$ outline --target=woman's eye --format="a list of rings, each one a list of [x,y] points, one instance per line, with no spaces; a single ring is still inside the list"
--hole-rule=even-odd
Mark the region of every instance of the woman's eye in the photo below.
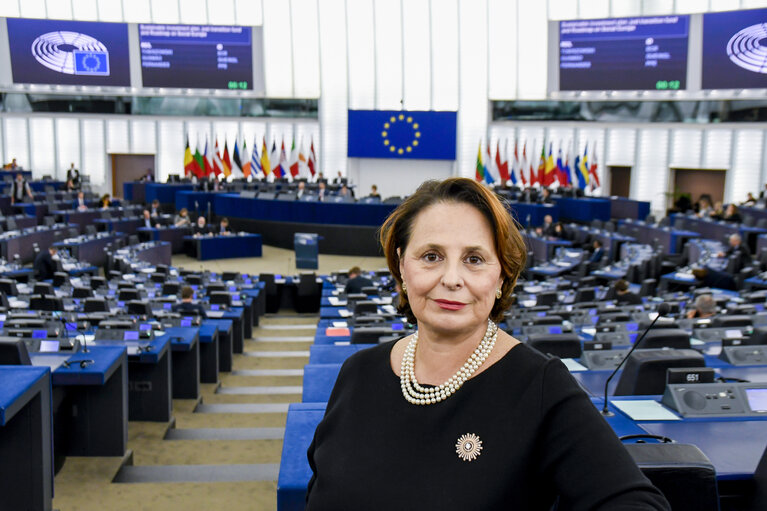
[[[467,257],[466,260],[469,264],[476,265],[474,264],[479,264],[483,261],[481,257],[476,255],[472,255]]]
[[[428,262],[436,262],[439,260],[439,256],[435,253],[428,253],[423,256],[424,260]]]

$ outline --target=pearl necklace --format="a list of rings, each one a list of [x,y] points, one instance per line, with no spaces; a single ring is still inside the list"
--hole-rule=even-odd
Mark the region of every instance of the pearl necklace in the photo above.
[[[435,404],[444,400],[458,390],[482,365],[492,351],[496,342],[498,327],[493,321],[488,320],[488,327],[481,341],[469,358],[458,371],[445,382],[435,387],[423,387],[417,382],[415,374],[415,356],[418,339],[418,331],[414,334],[405,351],[401,365],[401,389],[406,400],[412,404],[421,405]]]

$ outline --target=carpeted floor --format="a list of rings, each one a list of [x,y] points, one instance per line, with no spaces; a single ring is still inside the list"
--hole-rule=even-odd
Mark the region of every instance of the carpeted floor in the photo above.
[[[200,400],[173,400],[173,421],[169,423],[129,422],[129,453],[123,458],[69,458],[55,480],[54,508],[61,511],[218,510],[276,510],[276,481],[280,458],[287,403],[301,401],[302,368],[308,361],[308,350],[313,341],[318,315],[297,315],[290,310],[277,315],[267,315],[253,331],[253,339],[245,341],[244,354],[234,356],[232,374],[221,374],[219,385],[202,384]],[[264,246],[264,258],[220,260],[200,263],[185,256],[174,256],[172,265],[191,269],[230,270],[252,273],[264,271],[289,274],[298,273],[292,251]],[[384,259],[337,256],[320,256],[320,274],[356,266],[369,270],[385,267]]]

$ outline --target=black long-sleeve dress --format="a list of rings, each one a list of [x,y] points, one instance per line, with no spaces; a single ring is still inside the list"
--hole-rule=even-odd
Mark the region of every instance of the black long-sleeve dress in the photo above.
[[[404,400],[399,380],[390,367],[391,342],[354,354],[343,366],[307,456],[314,474],[309,484],[307,511],[335,510],[549,510],[558,497],[560,510],[644,510],[669,509],[664,497],[645,478],[603,418],[558,359],[548,359],[522,344],[512,348],[502,359],[468,381],[457,392],[441,403],[419,407]],[[467,459],[481,441],[481,450],[471,462],[458,457],[457,444],[462,437],[461,451]]]

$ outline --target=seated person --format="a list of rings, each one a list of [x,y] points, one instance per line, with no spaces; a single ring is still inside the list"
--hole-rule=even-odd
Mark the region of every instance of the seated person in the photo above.
[[[742,218],[740,214],[736,205],[731,203],[727,207],[721,219],[728,222],[740,223],[742,222]]]
[[[192,226],[192,232],[193,236],[198,237],[206,235],[210,233],[210,231],[206,224],[206,219],[202,214],[197,218],[197,222]]]
[[[353,201],[353,198],[352,193],[348,188],[346,184],[343,184],[340,189],[338,193],[339,196],[344,197],[345,200],[349,201]]]
[[[543,187],[541,194],[538,199],[538,202],[544,204],[551,204],[554,202],[552,197],[551,196],[551,190],[548,188]]]
[[[564,229],[564,225],[560,222],[556,222],[553,226],[552,233],[549,235],[558,239],[564,239],[566,238],[566,234]]]
[[[296,200],[300,200],[304,197],[303,196],[307,194],[305,183],[304,181],[299,181],[297,185],[296,196]]]
[[[153,219],[158,218],[162,215],[161,214],[160,203],[158,199],[154,199],[151,204],[151,207],[149,208],[150,214]]]
[[[552,236],[554,229],[553,217],[548,214],[544,216],[544,221],[541,227],[542,234],[545,236]],[[546,190],[548,189],[543,189]]]
[[[350,268],[348,276],[349,277],[345,286],[345,294],[356,293],[361,293],[363,287],[369,287],[375,285],[372,281],[362,275],[362,270],[357,266]]]
[[[381,195],[378,192],[377,185],[373,184],[371,187],[371,191],[369,195],[370,198],[376,198],[381,199]]]
[[[730,290],[736,290],[736,283],[732,276],[725,272],[716,271],[709,268],[696,268],[691,271],[696,279],[698,287],[706,287]]]
[[[714,220],[720,220],[724,217],[725,213],[722,202],[720,201],[716,201],[713,208],[709,213],[709,217]]]
[[[74,201],[73,205],[73,209],[79,210],[80,211],[87,210],[88,208],[86,201],[84,197],[84,193],[83,191],[79,191],[77,195],[77,199]]]
[[[713,209],[711,198],[709,194],[703,194],[699,199],[697,206],[697,216],[701,218],[708,218],[714,210]]]
[[[179,212],[174,219],[174,226],[179,228],[183,227],[187,227],[191,226],[191,222],[189,217],[187,208],[182,208]]]
[[[100,206],[102,210],[105,210],[111,207],[112,205],[109,194],[104,194],[100,199]]]
[[[756,199],[752,193],[748,191],[746,200],[741,204],[747,206],[752,206],[756,205]]]
[[[141,227],[152,228],[160,228],[161,226],[159,222],[155,221],[151,216],[149,210],[145,209],[143,211],[143,217]]]
[[[701,294],[695,299],[694,306],[691,310],[688,310],[686,316],[691,319],[696,318],[710,318],[714,316],[716,312],[716,302],[711,294]]]
[[[182,314],[188,314],[201,317],[206,319],[206,312],[202,304],[193,302],[194,290],[189,286],[183,286],[181,290],[181,302],[172,305],[172,312],[178,312]]]
[[[724,252],[717,253],[719,257],[725,257],[729,258],[733,256],[737,258],[738,262],[735,269],[737,271],[751,263],[751,253],[749,247],[743,243],[740,235],[736,233],[729,236],[729,248]]]
[[[322,202],[326,201],[328,194],[326,187],[326,182],[322,180],[318,182],[318,190],[317,199],[321,202]]]
[[[232,233],[229,229],[229,223],[228,218],[224,217],[220,220],[218,230],[216,234],[225,235],[229,235]]]
[[[601,241],[597,239],[595,239],[592,244],[593,251],[590,257],[588,262],[594,264],[600,264],[605,255],[605,250]]]
[[[614,286],[616,292],[615,299],[618,304],[640,305],[642,302],[641,297],[629,290],[629,283],[624,279],[619,279]]]
[[[45,250],[41,250],[35,257],[33,265],[36,279],[40,281],[53,279],[56,269],[56,265],[53,258],[57,253],[57,248],[52,246]]]

